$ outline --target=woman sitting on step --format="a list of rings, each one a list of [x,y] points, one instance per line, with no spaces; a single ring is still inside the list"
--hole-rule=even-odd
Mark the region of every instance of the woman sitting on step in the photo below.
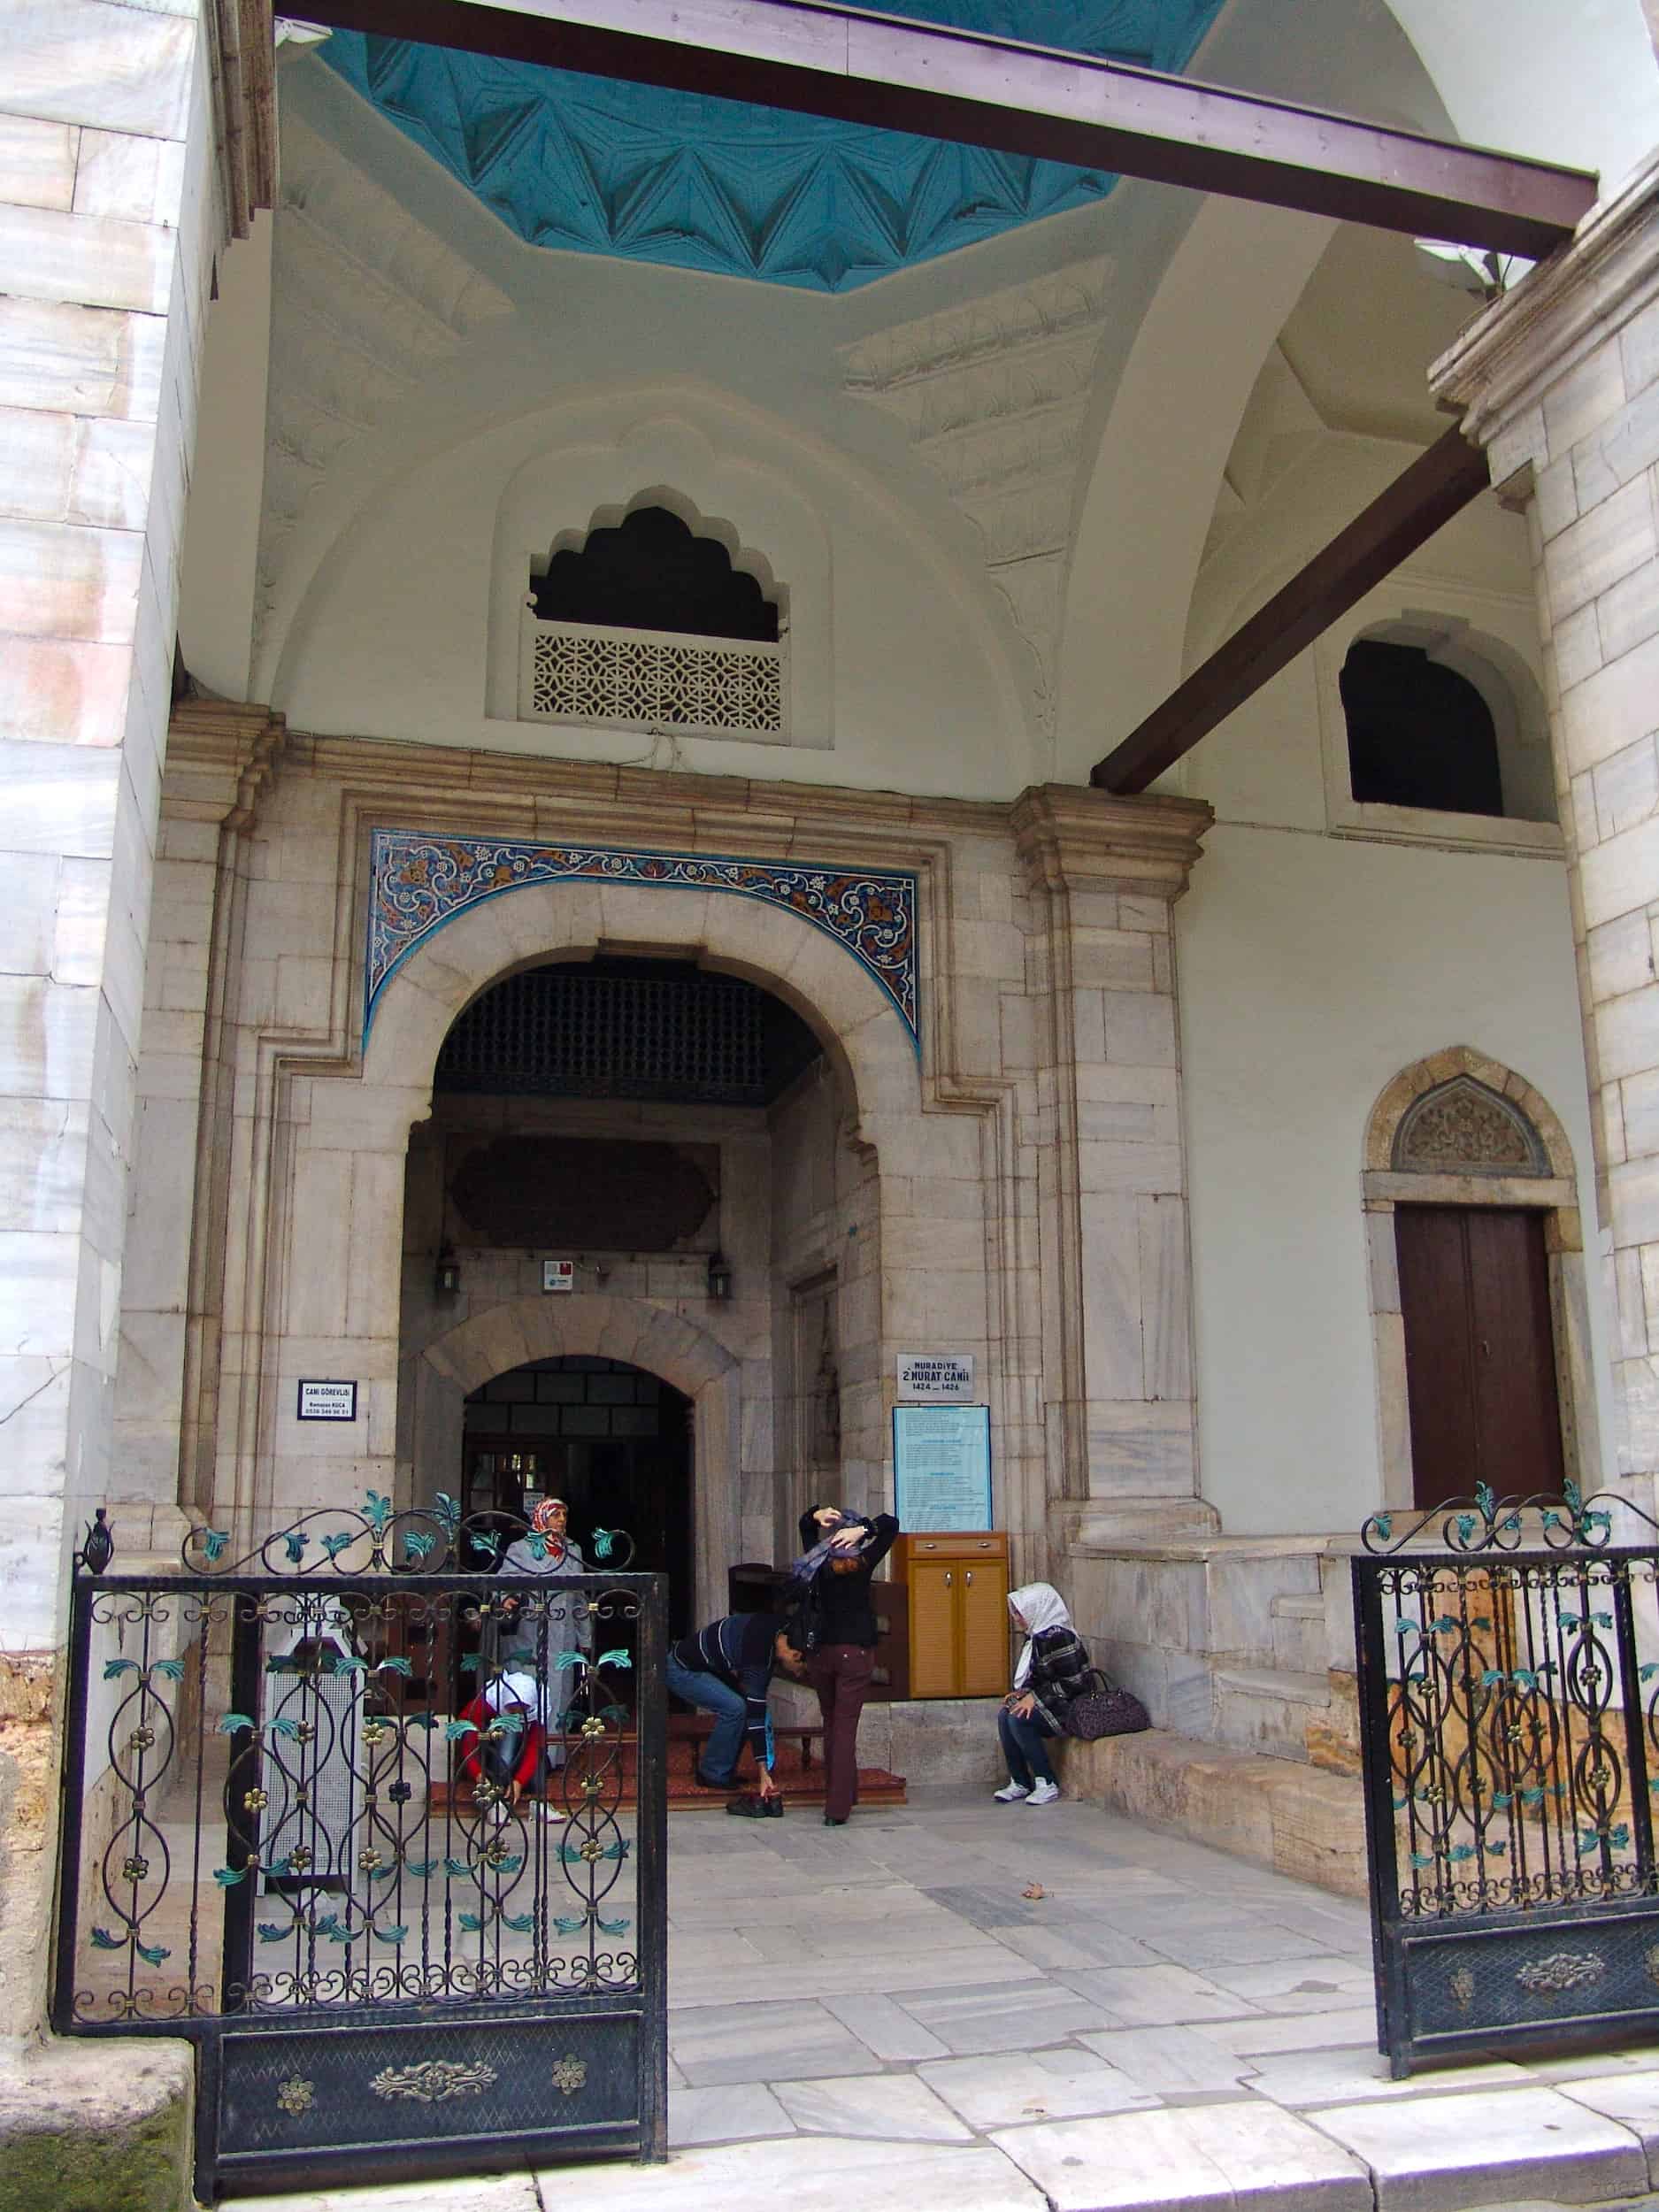
[[[1054,1801],[1060,1794],[1045,1742],[1064,1732],[1066,1712],[1072,1700],[1089,1686],[1089,1653],[1075,1631],[1065,1602],[1052,1585],[1038,1581],[1010,1592],[1007,1601],[1012,1620],[1026,1639],[1017,1664],[1013,1685],[998,1716],[998,1732],[1010,1777],[1006,1786],[993,1793],[999,1802],[1041,1806]]]

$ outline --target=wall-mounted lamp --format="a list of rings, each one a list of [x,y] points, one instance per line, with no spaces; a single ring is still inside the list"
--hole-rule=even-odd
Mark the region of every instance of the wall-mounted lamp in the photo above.
[[[436,1263],[434,1285],[437,1294],[445,1297],[453,1297],[458,1294],[460,1284],[460,1273],[458,1262],[452,1249],[446,1244],[439,1252]]]
[[[710,1302],[724,1302],[731,1300],[733,1286],[733,1272],[730,1265],[721,1252],[718,1250],[710,1256],[707,1267],[707,1291]]]

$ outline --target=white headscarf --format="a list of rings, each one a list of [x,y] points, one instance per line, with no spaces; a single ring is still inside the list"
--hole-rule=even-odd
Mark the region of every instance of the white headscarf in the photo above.
[[[1056,1589],[1044,1581],[1020,1586],[1008,1594],[1010,1613],[1024,1622],[1028,1633],[1015,1671],[1014,1688],[1022,1688],[1030,1676],[1036,1634],[1057,1627],[1070,1628],[1072,1624],[1067,1606]]]
[[[544,1718],[545,1700],[541,1686],[534,1675],[525,1671],[508,1671],[485,1686],[484,1696],[491,1709],[498,1715],[514,1708],[519,1708]]]

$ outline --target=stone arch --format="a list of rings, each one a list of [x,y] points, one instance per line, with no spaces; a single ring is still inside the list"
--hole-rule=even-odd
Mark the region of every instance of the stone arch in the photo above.
[[[562,1297],[532,1294],[498,1303],[466,1318],[423,1347],[415,1358],[423,1382],[459,1402],[495,1377],[526,1362],[577,1354],[622,1361],[654,1374],[692,1400],[694,1410],[694,1550],[699,1618],[725,1612],[726,1566],[738,1556],[739,1502],[741,1461],[741,1361],[709,1329],[647,1300],[596,1293]]]
[[[1437,1093],[1449,1093],[1455,1085],[1475,1086],[1534,1137],[1542,1155],[1539,1164],[1514,1171],[1572,1181],[1576,1172],[1571,1145],[1560,1119],[1541,1094],[1523,1078],[1471,1048],[1457,1045],[1427,1056],[1398,1073],[1381,1092],[1368,1119],[1363,1164],[1368,1173],[1396,1171],[1402,1126]],[[1494,1164],[1476,1164],[1476,1172],[1490,1173]]]
[[[1404,1334],[1394,1214],[1396,1204],[1526,1207],[1543,1211],[1564,1466],[1571,1479],[1599,1479],[1600,1463],[1586,1273],[1575,1162],[1565,1128],[1548,1101],[1525,1079],[1472,1048],[1456,1045],[1426,1056],[1399,1072],[1382,1090],[1366,1121],[1362,1181],[1368,1250],[1383,1499],[1390,1508],[1409,1507],[1414,1496]]]
[[[1102,749],[1099,702],[1113,701],[1111,735],[1124,735],[1181,680],[1190,611],[1222,476],[1263,361],[1324,253],[1335,226],[1319,219],[1212,196],[1205,200],[1172,257],[1133,343],[1082,495],[1069,575],[1063,644],[1056,776],[1084,778]]]
[[[755,982],[787,1003],[811,1026],[836,1066],[862,1135],[877,1142],[882,1124],[921,1110],[918,1058],[901,1017],[876,979],[823,932],[797,915],[726,892],[584,881],[524,885],[468,908],[422,941],[386,982],[361,1062],[364,1084],[411,1093],[419,1085],[426,1102],[439,1049],[456,1018],[480,992],[517,969],[565,953],[580,957],[598,950],[687,956]]]

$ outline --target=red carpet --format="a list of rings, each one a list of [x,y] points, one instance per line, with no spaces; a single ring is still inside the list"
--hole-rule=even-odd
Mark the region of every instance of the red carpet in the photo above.
[[[695,1761],[711,1725],[699,1715],[672,1714],[669,1720],[668,1801],[671,1810],[724,1806],[733,1793],[703,1787],[695,1779]],[[787,1805],[821,1806],[825,1794],[825,1772],[821,1757],[821,1737],[779,1731],[774,1774]],[[905,1778],[878,1768],[859,1769],[859,1802],[867,1805],[901,1805],[906,1802]],[[633,1806],[637,1741],[630,1732],[623,1737],[624,1776],[622,1807]],[[434,1813],[442,1810],[450,1799],[448,1785],[434,1782],[429,1796]],[[753,1764],[746,1749],[738,1765],[740,1787],[754,1787]],[[470,1803],[470,1792],[464,1787],[457,1795],[460,1807]]]

